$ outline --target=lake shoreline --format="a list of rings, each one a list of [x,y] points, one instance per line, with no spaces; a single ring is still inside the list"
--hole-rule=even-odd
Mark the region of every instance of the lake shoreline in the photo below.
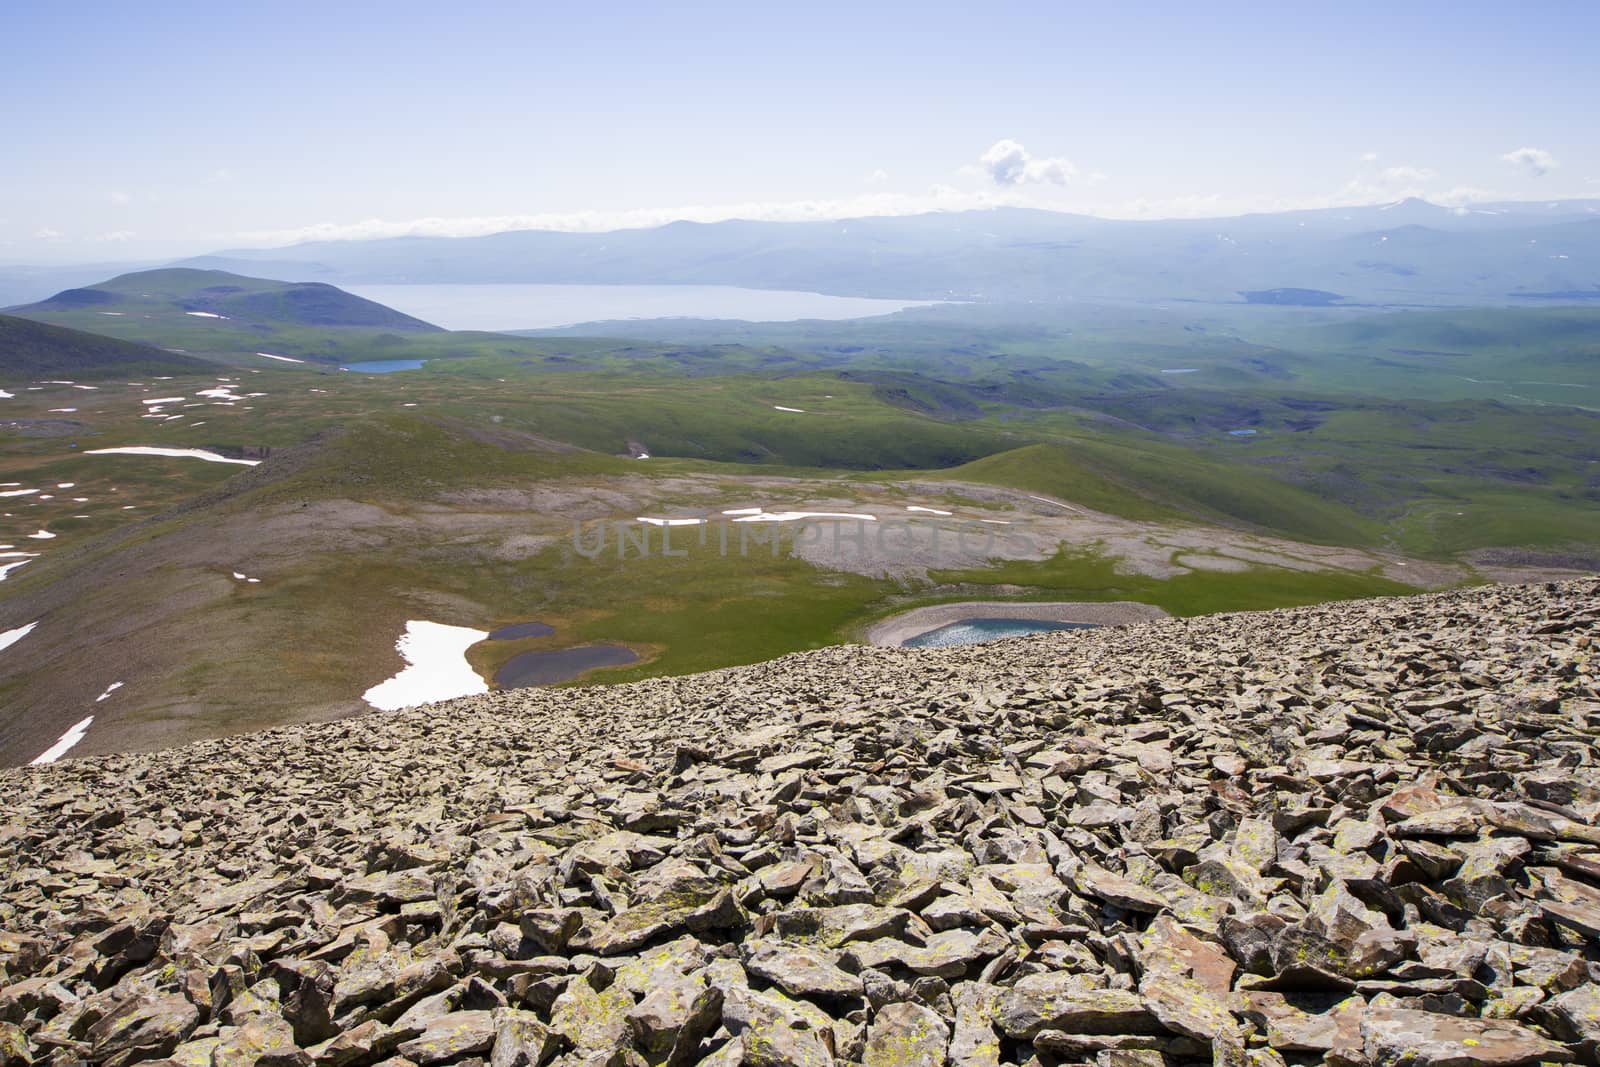
[[[1114,626],[1168,617],[1167,612],[1153,605],[1129,601],[1101,602],[1054,602],[964,601],[916,608],[880,621],[869,627],[864,636],[868,643],[882,647],[898,647],[911,638],[964,620],[978,617],[1042,621],[1100,626]]]

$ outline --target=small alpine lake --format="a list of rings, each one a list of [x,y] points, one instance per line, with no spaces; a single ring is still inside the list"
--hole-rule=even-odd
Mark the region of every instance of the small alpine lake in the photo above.
[[[493,680],[498,688],[507,689],[555,685],[596,669],[629,665],[639,662],[640,658],[632,649],[619,645],[602,643],[562,648],[537,648],[514,654],[495,670]],[[489,641],[519,641],[554,636],[557,628],[547,623],[536,621],[524,621],[501,626],[486,634]]]
[[[970,618],[960,620],[914,636],[904,641],[902,647],[921,648],[938,648],[974,644],[1043,632],[1092,628],[1098,624],[1063,622],[1034,619],[1004,618]]]
[[[524,652],[514,656],[503,664],[494,675],[495,684],[503,689],[550,685],[565,681],[596,668],[623,666],[639,662],[639,656],[626,646],[600,644],[561,649]]]

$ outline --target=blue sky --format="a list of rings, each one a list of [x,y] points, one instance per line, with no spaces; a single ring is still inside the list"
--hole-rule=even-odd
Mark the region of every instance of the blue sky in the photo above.
[[[1290,4],[904,3],[760,3],[595,4],[431,2],[117,3],[10,0],[0,7],[0,263],[133,259],[307,238],[486,232],[520,226],[604,228],[688,217],[824,217],[1017,203],[1125,217],[1209,215],[1428,196],[1442,202],[1600,196],[1600,139],[1594,135],[1600,5],[1443,3],[1349,3],[1302,15]]]

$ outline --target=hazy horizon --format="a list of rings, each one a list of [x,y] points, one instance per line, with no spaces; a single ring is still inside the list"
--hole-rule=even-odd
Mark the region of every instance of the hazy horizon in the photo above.
[[[66,8],[25,1],[0,11],[0,33],[19,46],[0,74],[11,108],[3,122],[13,154],[0,177],[0,263],[33,264],[155,261],[227,248],[406,234],[471,235],[514,229],[609,230],[684,220],[838,218],[1012,205],[1124,218],[1196,217],[1381,203],[1418,195],[1440,204],[1600,197],[1600,146],[1583,132],[1599,80],[1584,44],[1600,32],[1600,10],[1564,3],[1516,18],[1489,4],[1349,5],[1336,18],[1291,12],[1264,19],[1248,4],[1195,11],[1165,3],[1126,12],[1096,5],[1001,4],[979,16],[955,4],[820,5],[798,18],[718,3],[670,12],[616,5],[579,12],[401,1],[375,19],[366,11],[297,3],[228,11],[186,2],[136,10],[98,1]]]

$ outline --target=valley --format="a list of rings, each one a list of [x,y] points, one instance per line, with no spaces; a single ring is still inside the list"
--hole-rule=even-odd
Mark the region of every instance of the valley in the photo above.
[[[1267,608],[1586,570],[1600,545],[1598,416],[1579,407],[1464,398],[1448,382],[1412,399],[1353,391],[1354,369],[1330,376],[1333,344],[1371,361],[1368,319],[1292,322],[1278,310],[1198,335],[1126,311],[992,323],[993,308],[926,309],[844,323],[626,323],[662,339],[455,333],[336,290],[185,269],[130,275],[6,313],[125,348],[108,368],[71,353],[4,376],[4,561],[0,632],[40,623],[6,655],[0,760],[26,763],[95,711],[73,754],[159,747],[251,729],[362,714],[369,694],[407,666],[395,645],[414,623],[487,630],[529,618],[554,624],[559,633],[471,643],[448,657],[455,693],[516,676],[586,682],[684,674],[865,638],[876,622],[915,607],[965,601],[1139,603],[1176,616]],[[1446,329],[1469,367],[1504,356],[1505,334],[1449,315],[1402,323],[1407,347],[1431,350]],[[1500,313],[1550,326],[1587,345],[1570,310]],[[540,673],[540,658],[590,669]],[[344,371],[373,361],[391,373]]]

